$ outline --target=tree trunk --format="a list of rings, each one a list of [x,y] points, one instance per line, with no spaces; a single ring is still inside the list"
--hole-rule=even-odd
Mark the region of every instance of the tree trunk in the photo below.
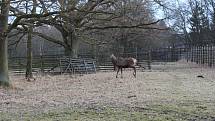
[[[7,37],[8,21],[8,17],[10,2],[10,0],[2,0],[1,8],[0,21],[0,85],[5,86],[10,86],[10,82],[8,72],[8,51],[7,53],[8,49],[7,50],[8,42]]]
[[[72,54],[72,49],[69,47],[65,47],[64,50],[64,55],[67,56],[71,56]]]
[[[28,31],[27,46],[27,60],[26,73],[25,78],[26,76],[27,81],[31,81],[29,80],[33,78],[32,69],[32,39],[33,27],[31,26],[28,27]],[[36,10],[37,2],[36,0],[33,0],[33,8],[31,12],[33,13],[31,14],[36,14]],[[26,4],[26,15],[28,12],[28,1]]]
[[[78,56],[79,42],[77,38],[73,38],[72,41],[72,56],[73,58],[77,58]]]
[[[32,36],[33,28],[31,27],[29,27],[29,30],[27,42],[27,61],[26,72],[26,76],[25,74],[26,80],[27,78],[29,82],[32,77],[33,79],[32,68]]]
[[[92,58],[96,59],[97,54],[96,51],[96,42],[94,40],[92,45],[91,43],[91,50]]]
[[[65,55],[68,56],[72,57],[73,58],[77,58],[78,56],[79,42],[77,38],[76,38],[74,34],[70,34],[72,35],[69,35],[67,39],[69,40],[71,44],[63,49],[65,49]]]

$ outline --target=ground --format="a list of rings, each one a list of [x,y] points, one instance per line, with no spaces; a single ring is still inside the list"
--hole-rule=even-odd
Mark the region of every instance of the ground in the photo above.
[[[115,72],[99,72],[96,74],[90,74],[81,76],[77,75],[56,75],[36,76],[36,81],[28,82],[24,79],[24,76],[19,76],[11,74],[11,79],[15,89],[10,89],[0,88],[0,120],[26,120],[57,121],[66,120],[93,121],[97,120],[102,121],[113,121],[126,120],[130,121],[155,120],[215,120],[215,80],[214,69],[212,69],[205,67],[196,66],[196,64],[181,62],[175,63],[162,63],[153,66],[151,71],[147,70],[137,72],[137,78],[132,77],[132,71],[128,70],[123,73],[123,78],[115,78]]]

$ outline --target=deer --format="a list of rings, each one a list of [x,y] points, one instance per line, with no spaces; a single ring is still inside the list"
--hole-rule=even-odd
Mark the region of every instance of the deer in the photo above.
[[[125,68],[133,68],[134,70],[133,74],[136,79],[136,67],[135,67],[137,63],[137,60],[136,59],[131,57],[127,58],[118,57],[118,59],[113,53],[110,57],[114,67],[114,69],[115,71],[117,67],[118,68],[116,76],[116,78],[118,78],[118,74],[121,69],[121,78],[123,78],[122,73],[122,69]]]

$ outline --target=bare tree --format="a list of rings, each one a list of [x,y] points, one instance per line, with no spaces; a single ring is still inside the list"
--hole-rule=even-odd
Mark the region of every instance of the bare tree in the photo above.
[[[33,78],[32,69],[32,39],[33,27],[32,25],[27,28],[28,30],[27,46],[27,61],[26,70],[26,74],[25,76],[28,81]],[[36,14],[37,0],[33,0],[33,7],[31,11],[32,14]],[[28,2],[26,2],[26,15],[28,12]]]
[[[38,20],[35,20],[41,23],[46,24],[53,26],[61,32],[63,38],[63,42],[62,40],[58,40],[56,39],[39,32],[34,32],[34,34],[60,45],[64,47],[65,49],[65,53],[66,55],[70,55],[74,57],[77,57],[79,42],[84,39],[89,38],[82,33],[84,33],[93,30],[116,29],[129,29],[133,28],[148,29],[160,29],[149,25],[157,24],[160,20],[143,21],[135,22],[135,24],[130,24],[136,20],[132,19],[129,19],[129,16],[126,17],[128,18],[123,20],[129,20],[129,23],[125,24],[120,24],[116,21],[120,21],[124,17],[122,12],[115,8],[120,5],[120,2],[117,2],[109,0],[88,1],[82,2],[78,1],[74,2],[75,1],[69,1],[65,0],[64,2],[62,1],[59,2],[59,11],[69,11],[60,14],[48,19],[46,18]],[[44,4],[43,7],[44,12],[49,12],[48,7],[48,6]],[[131,11],[130,14],[134,14],[134,11]],[[41,4],[43,4],[42,1]]]
[[[7,49],[7,44],[8,42],[7,37],[8,23],[8,19],[10,4],[10,0],[2,0],[0,3],[1,10],[0,17],[0,85],[7,86],[11,85],[10,84],[10,82],[8,74],[8,63],[7,54],[8,56]]]

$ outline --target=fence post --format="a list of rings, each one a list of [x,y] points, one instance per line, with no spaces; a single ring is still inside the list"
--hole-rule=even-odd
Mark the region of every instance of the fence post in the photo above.
[[[209,65],[209,58],[210,54],[209,47],[207,44],[206,49],[206,64]]]
[[[174,61],[174,54],[173,47],[170,48],[171,54],[171,58],[170,62]]]
[[[95,74],[96,72],[96,67],[95,62],[96,61],[92,60],[93,62],[93,66]]]
[[[193,46],[195,47],[192,47],[192,56],[191,54],[192,58],[192,62],[195,62],[196,61],[195,58],[197,54],[198,50],[197,52],[197,46]]]
[[[186,58],[187,62],[189,62],[190,57],[189,53],[189,49],[186,45],[185,48],[186,56],[187,60]]]
[[[201,50],[200,46],[196,46],[195,61],[197,64],[201,61],[198,60],[200,60]]]
[[[214,45],[212,45],[212,66],[214,66]]]
[[[85,73],[88,74],[87,65],[84,59],[83,61],[85,68]]]
[[[198,51],[198,60],[197,58],[198,64],[201,64],[202,62],[202,46],[197,47],[199,48]]]
[[[201,49],[201,60],[202,60],[201,64],[204,64],[205,62],[204,56],[205,46],[202,46]]]
[[[207,62],[208,66],[210,66],[210,62],[211,54],[211,46],[208,45],[207,47],[208,49],[208,51],[207,55],[208,53]]]
[[[194,47],[192,45],[191,49],[191,53],[190,54],[191,58],[191,62],[193,62],[193,49]]]
[[[209,63],[210,53],[210,48],[208,44],[207,47],[207,64],[209,67]]]
[[[148,62],[147,60],[148,64],[148,69],[151,70],[151,60],[152,62],[151,54],[151,50],[149,50],[148,53]]]
[[[59,64],[60,70],[60,74],[62,75],[63,74],[62,63],[62,59],[61,61],[62,58],[59,59],[60,63],[59,61],[60,66]]]
[[[179,52],[177,56],[177,61],[181,60],[182,58],[182,48],[180,46],[179,51]]]
[[[200,62],[201,58],[200,60],[201,56],[201,47],[199,46],[197,46],[196,49],[195,61],[196,63],[200,63]]]
[[[208,58],[209,62],[209,66],[212,67],[213,63],[211,62],[213,61],[212,58],[213,54],[212,56],[212,47],[214,46],[210,45],[209,48],[209,60]]]
[[[41,53],[40,57],[41,69],[40,67],[41,71],[42,76],[44,73],[44,68],[43,55]]]
[[[200,54],[201,56],[201,50],[200,46],[196,46],[195,49],[195,61],[197,64],[201,63],[201,59],[199,58],[201,58]]]

